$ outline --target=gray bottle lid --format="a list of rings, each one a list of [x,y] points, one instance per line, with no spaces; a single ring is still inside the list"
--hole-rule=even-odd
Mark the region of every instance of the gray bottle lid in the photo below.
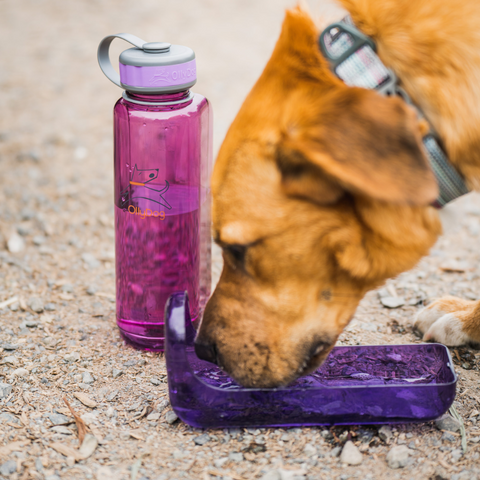
[[[117,85],[129,91],[144,93],[163,93],[179,91],[189,88],[196,83],[196,76],[195,53],[191,48],[179,45],[174,45],[164,42],[145,42],[134,35],[122,33],[105,37],[100,43],[98,50],[98,59],[101,69],[110,80]],[[114,38],[120,38],[132,44],[136,48],[130,48],[122,52],[119,57],[120,65],[120,77],[111,64],[109,57],[109,47]]]

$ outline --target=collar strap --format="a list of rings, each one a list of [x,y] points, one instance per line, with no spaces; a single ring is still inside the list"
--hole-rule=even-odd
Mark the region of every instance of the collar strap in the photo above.
[[[349,15],[340,22],[329,25],[321,34],[319,40],[319,45],[323,55],[329,62],[334,73],[349,86],[373,89],[385,96],[398,95],[407,103],[415,108],[420,118],[425,118],[419,109],[413,103],[408,95],[399,85],[395,73],[384,65],[376,53],[376,46],[372,39],[361,32],[355,27]],[[430,125],[430,130],[423,138],[423,143],[432,169],[437,179],[440,195],[432,205],[437,208],[441,208],[453,200],[469,192],[462,177],[449,161],[446,154],[440,145],[439,139]]]

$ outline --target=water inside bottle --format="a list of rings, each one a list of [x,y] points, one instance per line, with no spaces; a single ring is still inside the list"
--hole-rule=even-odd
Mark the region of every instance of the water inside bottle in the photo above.
[[[191,317],[194,321],[199,313],[201,292],[200,285],[200,227],[199,202],[206,198],[206,192],[202,192],[201,197],[198,187],[163,183],[143,185],[132,185],[122,198],[124,202],[121,207],[115,206],[116,237],[117,267],[116,277],[117,289],[117,322],[124,336],[135,343],[135,336],[141,337],[144,345],[146,336],[162,344],[164,335],[164,306],[171,293],[187,291],[189,296]],[[163,345],[154,344],[151,348],[163,348]]]

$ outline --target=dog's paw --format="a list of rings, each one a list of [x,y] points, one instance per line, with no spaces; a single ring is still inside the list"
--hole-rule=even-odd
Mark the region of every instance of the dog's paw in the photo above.
[[[417,314],[414,324],[414,328],[420,331],[423,335],[423,341],[435,341],[450,346],[459,346],[475,341],[469,334],[468,330],[472,322],[476,322],[474,317],[478,306],[477,302],[469,301],[454,297],[445,297],[434,302]]]

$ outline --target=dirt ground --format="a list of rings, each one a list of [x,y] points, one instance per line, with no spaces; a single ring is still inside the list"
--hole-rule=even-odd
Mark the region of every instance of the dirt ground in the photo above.
[[[434,423],[392,426],[392,435],[379,436],[376,427],[227,430],[199,431],[173,419],[168,401],[164,356],[137,351],[123,344],[115,325],[112,141],[112,107],[121,92],[102,75],[96,61],[96,46],[105,35],[126,31],[150,41],[167,41],[191,46],[197,53],[199,81],[194,90],[209,97],[215,112],[215,145],[216,150],[241,103],[269,56],[279,31],[286,0],[138,0],[134,2],[122,0],[0,0],[0,368],[0,479],[74,479],[121,480],[213,479],[217,480],[370,479],[386,478],[471,480],[480,477],[480,371],[480,352],[471,348],[451,349],[459,379],[455,405],[465,424],[467,449],[464,455],[461,448],[462,434],[439,431]],[[419,343],[409,324],[417,309],[434,297],[450,293],[473,299],[480,297],[480,196],[469,195],[451,207],[458,226],[450,229],[416,269],[388,282],[387,290],[368,294],[341,340],[343,344]],[[341,462],[339,451],[350,437],[359,448],[362,464],[352,467]],[[385,456],[395,445],[406,445],[409,455],[404,468],[390,469]],[[88,431],[81,449],[77,449],[79,431],[62,397],[66,397]],[[389,310],[380,303],[380,295],[402,297],[405,305]],[[221,257],[215,249],[213,271],[216,280],[221,268]],[[115,56],[128,46],[119,41],[113,48]]]

